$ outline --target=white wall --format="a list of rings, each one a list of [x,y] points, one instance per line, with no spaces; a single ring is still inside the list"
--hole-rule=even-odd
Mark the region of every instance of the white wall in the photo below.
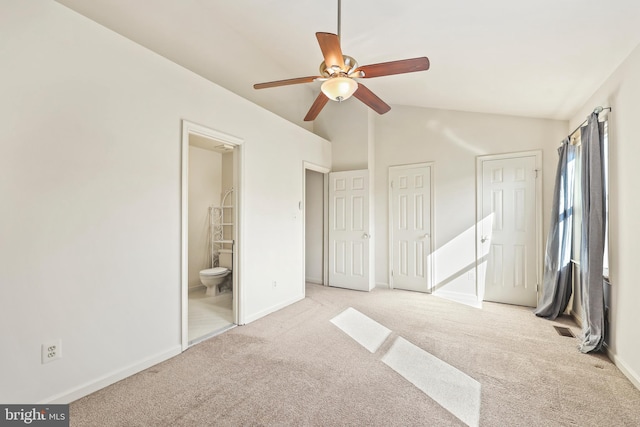
[[[369,165],[369,147],[368,108],[358,100],[353,97],[341,103],[329,101],[314,122],[314,132],[330,141],[332,145],[332,172],[367,169]]]
[[[212,267],[211,263],[210,236],[210,220],[209,210],[210,206],[219,206],[222,188],[222,154],[194,146],[189,146],[189,169],[188,222],[189,226],[188,235],[188,278],[189,288],[202,287],[198,273],[203,269]]]
[[[305,280],[311,283],[322,284],[323,274],[323,268],[324,232],[323,227],[324,205],[324,174],[307,169],[305,172],[306,178],[305,183],[306,189],[305,212]]]
[[[186,68],[304,128],[311,129],[313,123],[303,121],[306,112],[312,104],[319,91],[319,84],[302,84],[259,90],[253,89],[253,84],[268,81],[297,77],[285,66],[277,65],[269,53],[256,48],[252,41],[236,32],[215,9],[220,6],[210,4],[210,13],[195,17],[189,3],[200,0],[154,2],[153,7],[164,11],[159,16],[171,16],[171,22],[167,23],[160,19],[146,19],[131,25],[131,19],[137,19],[116,3],[109,9],[96,14],[90,3],[84,0],[57,0],[68,6],[112,29],[120,34],[145,46],[174,62],[182,64]],[[215,44],[215,54],[203,55],[199,47],[190,39],[190,35],[175,31],[167,32],[166,27],[175,23],[178,28],[184,21],[197,32],[205,42]],[[252,70],[260,67],[262,77],[259,82],[254,80]],[[148,7],[143,2],[137,7]],[[127,9],[136,5],[127,5]],[[233,44],[227,41],[233,39]]]
[[[497,115],[396,106],[387,114],[375,118],[375,135],[376,283],[388,286],[388,166],[429,162],[433,162],[434,204],[435,229],[431,231],[436,253],[434,286],[440,290],[463,296],[476,296],[475,275],[468,274],[475,261],[476,181],[476,157],[483,155],[538,150],[543,150],[543,195],[544,235],[546,239],[557,158],[556,150],[561,140],[567,135],[568,122]],[[455,245],[454,256],[441,256],[442,252]]]
[[[303,232],[298,203],[302,196],[302,161],[330,167],[330,145],[324,140],[174,64],[52,1],[4,1],[0,18],[0,49],[3,58],[0,70],[0,219],[0,333],[5,351],[0,352],[0,401],[7,403],[69,401],[180,352],[180,187],[181,119],[185,119],[243,139],[241,265],[241,299],[243,321],[250,321],[303,297]],[[48,340],[61,338],[63,359],[44,365],[40,363],[40,344]]]
[[[609,354],[619,368],[640,388],[640,341],[638,337],[640,289],[638,285],[637,249],[640,238],[640,223],[637,219],[640,211],[640,191],[637,186],[640,179],[640,148],[637,123],[640,116],[640,46],[638,46],[615,72],[604,83],[570,122],[570,129],[577,127],[596,106],[612,106],[612,111],[609,116],[609,155],[610,159],[609,176],[610,180],[609,239],[610,278],[611,283],[609,299],[610,305],[610,334],[607,340]]]

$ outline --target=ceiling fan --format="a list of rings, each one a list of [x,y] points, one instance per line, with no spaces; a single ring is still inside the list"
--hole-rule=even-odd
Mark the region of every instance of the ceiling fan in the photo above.
[[[392,108],[383,101],[363,84],[354,79],[359,78],[370,78],[428,70],[430,64],[427,57],[423,57],[359,66],[355,59],[342,53],[340,42],[341,0],[338,0],[338,34],[322,32],[317,32],[316,37],[325,60],[320,64],[320,75],[288,79],[255,84],[253,89],[261,89],[289,85],[322,81],[321,91],[305,117],[303,121],[313,121],[330,99],[340,102],[354,96],[379,114],[384,114]]]

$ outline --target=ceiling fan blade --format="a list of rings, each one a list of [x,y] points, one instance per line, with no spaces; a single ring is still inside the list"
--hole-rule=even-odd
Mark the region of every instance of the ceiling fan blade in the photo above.
[[[418,58],[408,59],[368,65],[358,67],[355,71],[357,74],[360,70],[365,74],[357,77],[368,78],[399,74],[428,70],[430,65],[429,61],[427,57],[420,57]]]
[[[276,81],[254,84],[254,89],[261,89],[289,85],[304,83],[309,83],[314,81],[318,78],[322,78],[319,76],[309,76],[307,77],[303,77]]]
[[[361,101],[379,114],[383,114],[389,111],[391,107],[383,101],[363,84],[358,83],[358,87],[353,96]]]
[[[318,115],[330,99],[322,92],[320,92],[304,119],[304,121],[313,121]]]
[[[340,45],[340,39],[336,34],[321,32],[317,32],[316,36],[322,52],[326,66],[329,70],[333,65],[338,66],[341,70],[345,68],[344,60]]]

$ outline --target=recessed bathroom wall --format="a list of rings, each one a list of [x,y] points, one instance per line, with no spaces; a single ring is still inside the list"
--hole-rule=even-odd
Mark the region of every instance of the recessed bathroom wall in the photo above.
[[[200,270],[211,267],[210,246],[209,207],[213,205],[218,207],[223,186],[222,181],[222,154],[202,148],[189,146],[189,180],[188,225],[189,229],[188,236],[188,281],[190,289],[201,286],[199,275]]]
[[[233,188],[233,175],[234,171],[233,166],[234,157],[233,159],[234,152],[227,152],[221,154],[222,158],[221,162],[222,166],[222,191],[223,193],[232,188]]]
[[[234,152],[222,153],[221,168],[222,172],[221,177],[222,187],[221,196],[234,187]],[[234,240],[235,238],[234,230],[236,225],[223,227],[223,238],[226,240]],[[235,191],[226,198],[225,205],[230,206],[237,206],[236,199],[237,193]],[[231,217],[226,217],[225,222],[234,222],[234,210],[228,209],[230,210],[226,210],[225,215],[231,214]]]

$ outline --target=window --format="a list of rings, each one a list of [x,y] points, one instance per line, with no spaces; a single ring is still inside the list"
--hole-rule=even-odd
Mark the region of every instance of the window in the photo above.
[[[581,205],[582,201],[581,181],[582,175],[582,148],[579,143],[580,139],[579,133],[576,137],[572,138],[572,143],[577,140],[575,163],[575,182],[574,205],[574,226],[573,237],[572,260],[578,265],[580,261],[582,214],[582,209]],[[609,258],[608,254],[609,218],[609,146],[608,121],[600,122],[601,131],[603,135],[603,170],[605,209],[605,227],[604,240],[605,244],[603,260],[603,275],[607,280],[609,277]]]

